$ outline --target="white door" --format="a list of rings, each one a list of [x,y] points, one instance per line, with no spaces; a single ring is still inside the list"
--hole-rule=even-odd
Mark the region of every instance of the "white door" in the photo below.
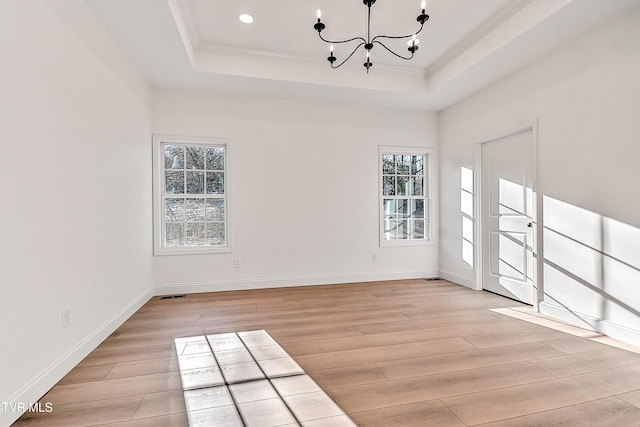
[[[528,304],[533,304],[535,268],[534,261],[535,196],[533,191],[532,174],[532,139],[533,135],[532,128],[524,131],[483,143],[481,147],[481,159],[482,193],[481,197],[483,250],[482,263],[482,288]]]

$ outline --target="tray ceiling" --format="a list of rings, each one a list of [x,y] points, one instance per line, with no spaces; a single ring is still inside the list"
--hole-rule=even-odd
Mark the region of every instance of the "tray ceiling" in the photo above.
[[[280,0],[260,1],[238,0],[86,0],[95,14],[152,86],[215,91],[438,111],[481,89],[574,38],[639,6],[640,0],[433,0],[427,0],[427,12],[431,18],[420,35],[420,48],[412,61],[403,61],[380,48],[372,50],[373,68],[368,75],[358,52],[343,68],[332,70],[327,62],[328,46],[319,39],[313,27],[317,7],[322,9],[326,37],[341,38],[364,35],[366,30],[366,8],[360,0]],[[407,34],[419,28],[414,18],[420,13],[420,0],[381,0],[372,5],[372,34]],[[237,17],[242,13],[250,13],[255,19],[253,24],[242,24]],[[347,51],[336,45],[336,56],[345,56]],[[398,49],[407,48],[401,40]]]

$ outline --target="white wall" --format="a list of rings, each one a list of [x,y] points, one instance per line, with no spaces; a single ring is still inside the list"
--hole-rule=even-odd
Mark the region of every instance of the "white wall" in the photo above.
[[[437,161],[433,161],[434,243],[427,247],[379,248],[378,235],[378,146],[386,145],[436,147],[436,114],[373,109],[341,105],[154,89],[153,114],[153,133],[230,138],[230,199],[233,254],[158,256],[154,258],[154,280],[159,294],[215,290],[380,280],[438,275],[437,220]],[[241,258],[242,268],[233,268],[233,258]],[[372,261],[373,251],[379,252],[379,261]]]
[[[640,9],[633,13],[583,37],[441,113],[440,118],[441,174],[441,269],[466,284],[472,283],[475,272],[461,260],[460,166],[475,169],[474,156],[475,142],[486,136],[517,128],[538,119],[538,196],[543,205],[545,264],[543,310],[638,343],[640,301],[635,296],[640,292],[640,260],[637,255],[640,238],[640,199],[637,195],[640,178],[640,36]]]
[[[151,90],[130,66],[108,35],[102,31],[82,0],[5,0],[0,3],[0,142],[3,163],[0,169],[0,221],[2,225],[0,323],[0,402],[34,402],[134,311],[152,295],[151,270],[151,144]],[[0,416],[0,425],[8,425],[20,413],[2,412]],[[62,330],[62,311],[71,308],[71,326]]]

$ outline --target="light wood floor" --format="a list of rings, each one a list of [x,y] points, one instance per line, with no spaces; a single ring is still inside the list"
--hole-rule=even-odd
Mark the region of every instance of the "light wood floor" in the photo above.
[[[28,413],[14,425],[71,426],[108,425],[112,427],[167,426],[187,426],[187,420],[173,341],[175,337],[265,328],[359,426],[420,426],[640,426],[640,355],[501,314],[490,309],[519,306],[513,301],[484,292],[472,291],[445,281],[411,280],[189,295],[183,299],[167,300],[153,298],[45,395],[41,401],[53,403],[53,413]]]

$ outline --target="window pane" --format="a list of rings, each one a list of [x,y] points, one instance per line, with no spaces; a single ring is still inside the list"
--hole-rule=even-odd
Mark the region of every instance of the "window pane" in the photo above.
[[[384,220],[383,223],[384,230],[383,233],[383,239],[386,240],[395,240],[396,238],[396,233],[397,221],[395,220]]]
[[[411,238],[414,239],[424,239],[425,237],[425,221],[423,220],[415,220],[411,221]]]
[[[386,154],[382,156],[383,168],[383,174],[395,174],[395,155]]]
[[[203,245],[204,243],[205,226],[204,223],[185,223],[185,246],[192,246]]]
[[[187,171],[186,173],[187,181],[187,194],[204,194],[204,172],[195,172]]]
[[[465,167],[461,167],[461,189],[462,189],[470,193],[474,193],[474,171]]]
[[[398,220],[396,229],[397,237],[395,237],[399,240],[403,240],[408,238],[408,221],[399,221]]]
[[[204,147],[194,147],[188,146],[190,147],[186,147],[186,169],[204,169],[204,155],[205,151]]]
[[[214,223],[207,223],[206,228],[205,240],[206,244],[211,245],[225,245],[225,226],[223,222],[216,222]]]
[[[167,198],[169,199],[165,199],[165,221],[184,221],[184,199],[171,199]]]
[[[206,172],[207,180],[207,194],[224,194],[224,173],[220,172]]]
[[[164,145],[164,157],[165,169],[182,169],[184,166],[184,147],[182,146]]]
[[[411,183],[411,194],[415,196],[423,196],[424,194],[423,183],[423,177],[421,176],[417,176],[415,177],[411,177],[410,181]]]
[[[397,167],[397,174],[406,175],[410,175],[411,157],[413,156],[407,155],[396,155]]]
[[[470,217],[474,217],[474,200],[473,195],[461,189],[461,211]]]
[[[398,199],[397,202],[397,208],[398,218],[407,218],[409,215],[409,200],[407,199]]]
[[[186,199],[185,207],[186,213],[186,221],[190,222],[203,221],[205,220],[205,206],[204,199]]]
[[[391,176],[384,176],[383,179],[383,195],[395,195],[395,177]]]
[[[410,201],[410,211],[411,217],[416,218],[424,218],[424,200],[422,199],[414,199]]]
[[[225,153],[224,148],[218,147],[207,147],[206,152],[206,159],[207,167],[206,165],[207,170],[224,170],[225,157]]]
[[[409,195],[410,195],[410,185],[410,181],[408,176],[398,176],[397,179],[397,187],[396,194],[400,196]]]
[[[395,218],[397,210],[396,209],[396,200],[394,199],[387,199],[383,200],[383,218]]]
[[[472,267],[474,267],[474,246],[469,242],[463,239],[462,244],[462,258],[466,263]]]
[[[424,171],[424,157],[422,156],[412,156],[411,163],[411,175],[423,175]]]
[[[178,246],[184,246],[183,223],[166,223],[166,235],[165,244],[167,247]]]
[[[463,216],[462,221],[462,234],[463,238],[471,243],[474,243],[474,226],[473,221],[469,218],[465,216]]]
[[[178,172],[172,171],[166,171],[165,174],[165,194],[184,194],[184,174],[182,171]]]
[[[206,199],[206,215],[205,219],[208,221],[216,220],[220,221],[225,219],[225,212],[224,199]]]

